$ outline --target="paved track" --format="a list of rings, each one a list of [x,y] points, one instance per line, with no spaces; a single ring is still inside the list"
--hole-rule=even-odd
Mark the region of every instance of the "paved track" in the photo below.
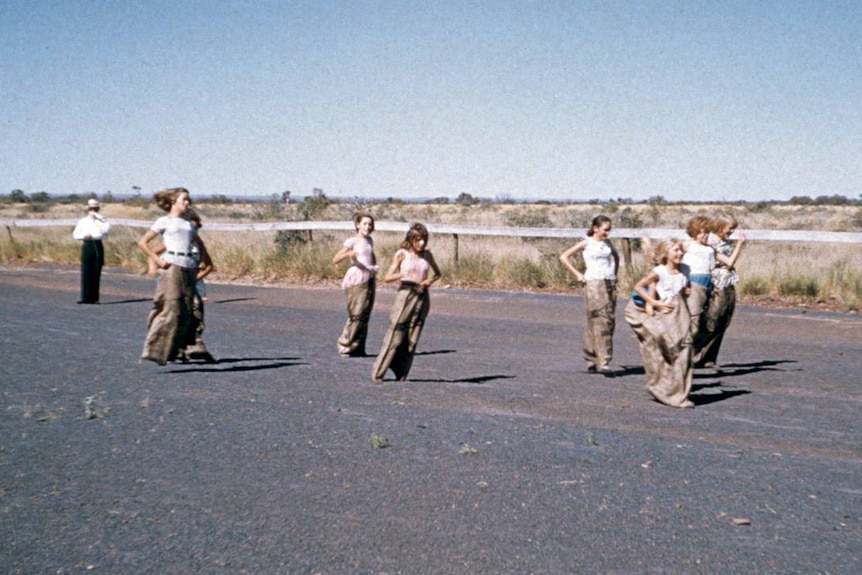
[[[619,314],[614,377],[586,374],[578,353],[584,306],[581,297],[438,290],[409,382],[370,383],[372,359],[337,359],[334,344],[345,315],[338,289],[271,289],[211,284],[206,341],[219,363],[159,366],[138,361],[153,282],[108,271],[103,278],[102,306],[77,306],[78,271],[62,270],[0,271],[0,573],[247,573],[350,574],[573,573],[664,574],[803,573],[856,574],[862,572],[862,320],[857,316],[740,307],[721,356],[725,369],[696,373],[693,410],[676,410],[653,403],[644,392],[635,339]],[[392,290],[383,288],[373,317],[369,350],[377,350],[385,330]],[[99,418],[85,419],[84,398],[94,397]],[[389,447],[372,446],[372,434],[386,437]]]

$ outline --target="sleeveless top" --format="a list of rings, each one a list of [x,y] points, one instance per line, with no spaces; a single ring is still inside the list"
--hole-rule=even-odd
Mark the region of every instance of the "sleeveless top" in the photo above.
[[[656,284],[656,289],[657,299],[664,303],[670,303],[676,295],[682,291],[689,284],[688,271],[688,267],[684,265],[680,266],[679,273],[671,273],[665,265],[659,265],[652,269],[657,274],[659,278]]]
[[[586,281],[595,280],[615,280],[614,265],[612,247],[609,240],[599,241],[587,236],[586,240],[587,244],[583,251],[583,257],[586,267],[584,278]]]
[[[400,267],[400,271],[402,275],[401,281],[404,282],[417,284],[426,279],[430,265],[423,257],[415,255],[411,252],[402,248],[395,253],[397,258],[399,254],[403,254],[403,258]]]
[[[716,263],[715,255],[715,251],[710,245],[704,245],[692,240],[688,244],[682,262],[689,266],[691,275],[710,275]]]

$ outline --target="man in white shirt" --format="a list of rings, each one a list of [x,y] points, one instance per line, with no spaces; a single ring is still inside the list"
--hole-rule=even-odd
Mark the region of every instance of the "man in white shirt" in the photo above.
[[[99,304],[99,291],[101,270],[104,264],[104,253],[102,238],[108,233],[110,226],[106,218],[99,213],[100,209],[99,202],[95,199],[89,199],[87,205],[88,215],[80,220],[73,231],[73,238],[82,241],[81,264],[81,297],[77,304]]]

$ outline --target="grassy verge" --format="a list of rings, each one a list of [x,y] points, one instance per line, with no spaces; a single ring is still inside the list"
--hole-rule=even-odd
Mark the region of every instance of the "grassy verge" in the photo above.
[[[831,309],[858,310],[862,305],[862,251],[859,246],[749,241],[737,266],[742,280],[737,289],[742,302],[778,301],[791,304],[827,304]],[[570,241],[495,237],[461,236],[457,242],[451,236],[432,235],[430,245],[444,273],[443,284],[470,288],[569,291],[571,279],[557,259]],[[339,282],[346,265],[334,266],[330,260],[348,234],[316,231],[311,242],[304,232],[217,232],[205,227],[202,234],[216,262],[218,280],[270,283]],[[378,219],[472,225],[585,226],[597,211],[594,206],[440,206],[397,203],[373,206]],[[71,239],[71,228],[18,228],[3,230],[0,239],[0,263],[7,265],[38,263],[76,264],[79,260],[79,243]],[[272,205],[203,205],[197,206],[205,221],[242,222],[297,220],[305,219],[299,207]],[[146,260],[135,243],[144,230],[115,227],[106,241],[106,265],[144,274]],[[814,212],[809,208],[797,208],[801,212],[773,214],[777,221],[768,221],[762,213],[756,214],[759,229],[785,229],[788,218],[799,228],[823,229],[823,221],[832,221],[839,230],[856,212],[841,213],[827,208],[825,213]],[[620,226],[636,223],[666,227],[682,227],[691,214],[704,212],[704,207],[670,206],[656,212],[655,207],[615,214]],[[102,211],[107,217],[152,220],[160,214],[151,206],[107,204]],[[620,293],[624,295],[649,268],[643,253],[634,247],[631,265],[621,271]],[[401,234],[376,232],[376,252],[382,266],[387,266],[401,239]],[[0,214],[4,218],[34,217],[52,219],[78,217],[80,210],[69,205],[43,211]],[[358,206],[337,204],[314,214],[315,219],[347,221]]]

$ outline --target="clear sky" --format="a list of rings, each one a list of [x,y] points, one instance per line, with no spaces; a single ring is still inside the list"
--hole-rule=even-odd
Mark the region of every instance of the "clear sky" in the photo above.
[[[660,195],[669,200],[760,200],[837,194],[856,199],[862,192],[862,3],[858,0],[503,1],[483,0],[384,1],[158,0],[0,0],[0,193],[130,193],[135,185],[148,194],[164,187],[185,186],[194,194],[269,195],[289,190],[303,197],[316,188],[338,197],[454,197],[463,192],[485,198],[540,199],[645,198]]]

